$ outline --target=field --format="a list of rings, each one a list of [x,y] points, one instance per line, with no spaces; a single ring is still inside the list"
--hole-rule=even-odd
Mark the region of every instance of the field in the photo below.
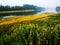
[[[19,16],[11,18],[2,20],[0,23],[0,45],[60,45],[60,13],[58,14],[36,14],[32,16],[31,15],[29,16],[25,16],[17,17]]]
[[[26,16],[18,16],[10,18],[6,18],[5,20],[0,21],[0,25],[4,25],[8,24],[17,23],[24,21],[34,20],[39,19],[46,17],[53,16],[55,14],[46,13],[48,14],[38,14]]]

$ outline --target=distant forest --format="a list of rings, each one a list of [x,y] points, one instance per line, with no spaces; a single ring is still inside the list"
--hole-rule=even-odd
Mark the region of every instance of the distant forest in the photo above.
[[[37,7],[39,6],[25,4],[26,5],[20,6],[6,6],[0,5],[0,11],[11,11],[18,10],[16,11],[21,10],[33,10],[35,11],[28,12],[24,12],[12,13],[8,14],[10,13],[4,14],[0,14],[0,16],[5,15],[9,15],[7,16],[12,15],[24,15],[35,14],[39,12],[41,12],[45,10],[45,8],[43,7]]]
[[[0,11],[6,11],[17,10],[31,10],[29,9],[37,10],[41,11],[45,9],[43,7],[39,7],[32,5],[24,4],[26,5],[20,6],[13,6],[9,7],[11,6],[6,6],[0,5]]]
[[[56,9],[57,12],[60,12],[60,6],[57,6]]]

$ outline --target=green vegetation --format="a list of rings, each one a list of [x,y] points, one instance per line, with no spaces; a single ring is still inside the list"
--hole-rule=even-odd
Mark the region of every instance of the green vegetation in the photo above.
[[[60,14],[56,14],[58,15],[53,16],[46,20],[40,20],[28,21],[14,24],[8,25],[6,25],[0,26],[0,45],[60,45]],[[57,17],[58,17],[58,18],[57,19]]]
[[[57,12],[60,12],[60,6],[57,6],[56,9]]]
[[[22,6],[7,6],[9,5],[6,6],[0,5],[0,11],[10,11],[14,10],[12,11],[17,10],[34,10],[39,11],[37,10],[44,11],[45,8],[44,7],[40,7],[33,5],[25,4]]]
[[[0,17],[0,21],[4,18]]]
[[[43,7],[37,7],[39,6],[25,4],[26,5],[20,6],[15,6],[9,7],[11,6],[6,6],[0,5],[0,17],[5,16],[16,15],[16,16],[21,15],[29,15],[38,13],[44,11],[46,9]],[[28,10],[27,12],[23,10]],[[29,11],[30,10],[35,10],[33,11]],[[6,13],[6,11],[7,11],[7,12]],[[14,12],[15,11],[17,12]],[[18,11],[19,11],[19,12],[18,13]],[[22,13],[22,11],[23,11],[23,12]]]

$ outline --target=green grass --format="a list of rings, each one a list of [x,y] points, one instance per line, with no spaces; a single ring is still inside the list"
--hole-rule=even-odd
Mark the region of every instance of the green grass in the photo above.
[[[0,21],[4,18],[0,17]]]
[[[36,20],[28,22],[25,22],[17,24],[8,25],[0,26],[0,45],[60,45],[60,16],[59,18],[60,14],[56,14],[58,15],[53,16],[46,20],[43,20],[39,21],[41,20]],[[57,19],[57,17],[58,17],[58,18]]]

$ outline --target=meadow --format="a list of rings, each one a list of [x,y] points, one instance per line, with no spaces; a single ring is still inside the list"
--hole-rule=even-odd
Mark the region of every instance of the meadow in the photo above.
[[[58,14],[56,14],[52,16],[49,16],[48,19],[42,19],[42,20],[38,18],[39,19],[35,19],[35,18],[32,20],[25,21],[27,20],[16,23],[11,23],[4,25],[0,25],[0,45],[60,45],[60,13]],[[39,17],[38,15],[36,18]],[[33,17],[34,17],[34,16],[33,15]],[[31,20],[31,17],[30,18]],[[26,18],[25,17],[25,19],[26,19]],[[19,20],[18,19],[18,21],[19,21]],[[3,24],[4,24],[4,23],[3,22]]]

